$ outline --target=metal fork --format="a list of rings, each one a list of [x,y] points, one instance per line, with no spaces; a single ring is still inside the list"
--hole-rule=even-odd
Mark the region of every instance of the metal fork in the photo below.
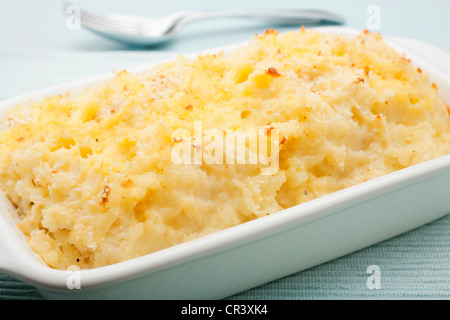
[[[325,22],[335,24],[343,24],[344,20],[340,17],[332,13],[318,10],[279,9],[261,10],[241,10],[207,11],[181,11],[162,17],[153,19],[135,16],[111,14],[100,14],[91,12],[74,5],[70,5],[78,9],[80,25],[85,28],[102,36],[118,41],[130,44],[145,45],[154,45],[172,39],[182,27],[191,22],[203,19],[209,19],[230,17],[251,18],[274,23],[291,25],[294,24],[303,25],[320,23]]]

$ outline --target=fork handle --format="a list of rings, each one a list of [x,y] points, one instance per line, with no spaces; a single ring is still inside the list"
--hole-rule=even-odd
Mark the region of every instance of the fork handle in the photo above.
[[[266,9],[264,10],[231,10],[209,11],[191,11],[185,12],[185,15],[181,22],[183,24],[201,19],[222,18],[236,17],[245,18],[251,18],[275,23],[290,24],[308,24],[324,22],[339,24],[344,24],[345,22],[343,18],[335,14],[326,11],[316,10],[282,9]]]

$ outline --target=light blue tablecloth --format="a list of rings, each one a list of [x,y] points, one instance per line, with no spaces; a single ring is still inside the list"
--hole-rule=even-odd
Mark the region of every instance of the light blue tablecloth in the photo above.
[[[46,0],[41,2],[25,1],[30,10],[25,12],[19,11],[16,2],[11,2],[11,7],[0,12],[0,23],[8,23],[10,32],[0,34],[0,101],[26,92],[118,69],[126,68],[172,56],[178,53],[219,46],[250,39],[255,32],[262,32],[267,26],[248,23],[244,29],[238,29],[235,25],[231,31],[227,31],[225,22],[212,24],[220,32],[214,36],[208,33],[202,34],[200,26],[192,27],[184,40],[153,50],[128,50],[124,47],[80,31],[56,30],[56,25],[65,19],[55,15],[62,13],[54,8],[58,2]],[[428,225],[390,240],[333,261],[233,296],[229,299],[450,299],[450,215]],[[344,15],[349,22],[347,26],[358,28],[366,27],[367,16],[366,8],[373,3],[381,8],[381,34],[412,37],[430,42],[450,52],[449,23],[445,16],[450,10],[450,1],[435,0],[431,2],[417,1],[340,1],[338,6],[336,2],[324,0],[316,2],[279,1],[275,5],[283,7],[325,8]],[[8,276],[0,274],[0,299],[41,299],[39,293],[33,288]],[[381,289],[370,290],[367,286],[368,277],[367,268],[373,264],[380,268]],[[168,12],[178,8],[187,9],[190,3],[172,0],[153,10],[152,15]],[[273,2],[253,1],[243,4],[233,0],[226,3],[226,7],[250,7],[256,3],[261,7],[274,7]],[[142,13],[142,6],[149,6],[138,1],[130,0],[127,13]],[[197,1],[191,8],[215,8],[219,4],[206,1]],[[40,25],[33,25],[39,15],[50,8],[48,19],[41,19]],[[91,5],[98,9],[106,1],[97,1]],[[117,13],[121,5],[111,4]],[[16,20],[29,24],[26,28],[21,26]]]

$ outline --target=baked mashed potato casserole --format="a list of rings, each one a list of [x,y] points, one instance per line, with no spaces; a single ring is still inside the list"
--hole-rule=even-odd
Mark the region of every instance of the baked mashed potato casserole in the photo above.
[[[17,226],[28,236],[30,246],[51,267],[64,270],[73,264],[85,269],[109,265],[137,257],[264,216],[418,163],[450,153],[450,126],[449,107],[438,97],[438,88],[419,67],[384,43],[380,35],[364,31],[352,39],[303,30],[281,34],[269,30],[233,52],[202,55],[192,59],[180,56],[169,62],[162,63],[142,74],[132,74],[126,71],[115,72],[115,79],[73,94],[50,96],[41,101],[32,101],[13,108],[4,118],[0,134],[0,186],[21,216]],[[267,137],[274,128],[279,132],[277,169],[271,174],[260,174],[264,164],[173,163],[173,149],[184,140],[172,133],[182,128],[193,136],[194,122],[201,122],[202,129],[214,128],[224,132],[228,129],[263,129]],[[196,150],[208,147],[194,140],[189,146]]]

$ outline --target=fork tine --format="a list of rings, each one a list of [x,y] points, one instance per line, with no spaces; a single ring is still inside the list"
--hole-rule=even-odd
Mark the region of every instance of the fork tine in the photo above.
[[[122,19],[96,15],[97,14],[86,13],[88,12],[83,12],[81,13],[80,14],[80,18],[83,19],[90,20],[88,21],[99,23],[106,26],[117,26],[129,28],[136,28],[136,23],[132,23],[128,21]]]
[[[136,30],[128,30],[124,28],[116,26],[105,26],[101,24],[95,22],[83,20],[81,20],[81,25],[86,28],[98,31],[119,33],[118,34],[130,35],[134,36],[139,34],[140,33]]]
[[[88,25],[92,27],[96,27],[104,29],[109,29],[117,31],[128,32],[134,32],[134,33],[139,31],[139,28],[135,27],[131,27],[125,26],[115,23],[106,23],[95,20],[94,20],[87,18],[82,18],[80,22],[81,22],[82,25]]]
[[[125,19],[121,19],[109,17],[104,16],[92,13],[85,10],[80,10],[80,20],[81,24],[87,27],[95,29],[103,29],[101,30],[110,29],[108,30],[124,33],[135,34],[139,32],[140,28],[139,24],[135,22],[126,21]]]
[[[85,10],[80,10],[80,17],[88,18],[89,19],[93,21],[97,21],[102,22],[106,24],[119,24],[119,25],[132,27],[136,26],[136,22],[132,22],[126,19],[124,19],[113,17],[96,14]]]

